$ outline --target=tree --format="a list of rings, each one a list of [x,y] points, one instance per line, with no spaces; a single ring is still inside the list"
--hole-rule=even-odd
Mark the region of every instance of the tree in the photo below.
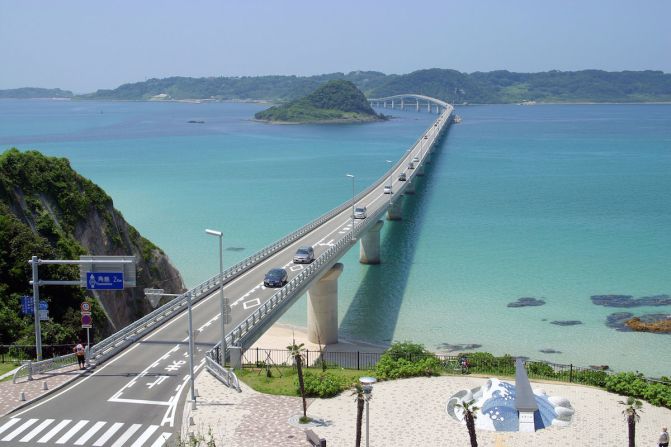
[[[619,401],[618,404],[625,405],[625,409],[621,412],[624,415],[628,425],[628,447],[635,447],[635,427],[636,423],[640,420],[639,412],[642,412],[642,402],[630,396],[628,396],[626,401]]]
[[[463,401],[455,405],[457,407],[462,409],[464,413],[464,417],[469,434],[471,445],[471,447],[478,447],[477,439],[476,438],[475,425],[476,413],[479,409],[479,407],[474,406],[475,400],[471,400],[468,402]]]
[[[287,346],[291,356],[294,358],[297,370],[299,385],[300,393],[302,398],[303,412],[303,416],[300,421],[304,423],[310,421],[306,414],[307,410],[307,406],[305,394],[305,390],[303,374],[302,367],[303,357],[303,353],[305,350],[303,343],[297,345],[294,338],[292,341],[292,345]]]
[[[355,447],[361,447],[362,425],[363,414],[364,408],[364,404],[366,400],[366,396],[362,384],[356,383],[354,386],[355,388],[352,394],[355,396],[355,400],[357,404],[356,427],[356,434]]]

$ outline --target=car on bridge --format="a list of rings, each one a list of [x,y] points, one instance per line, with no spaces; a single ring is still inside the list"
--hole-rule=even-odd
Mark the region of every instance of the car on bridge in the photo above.
[[[297,250],[292,261],[297,264],[309,264],[315,260],[314,249],[312,246],[300,246]]]
[[[288,273],[285,269],[281,268],[273,268],[265,274],[264,283],[264,287],[283,287],[288,281]]]
[[[428,135],[426,135],[425,134],[424,139],[428,139]]]
[[[392,186],[390,185],[385,185],[384,188],[383,193],[386,194],[393,194]]]
[[[415,167],[414,163],[412,162],[413,161],[409,162],[407,166],[409,170],[410,169],[414,169]]]
[[[367,210],[366,206],[359,206],[355,208],[353,216],[356,219],[365,219],[367,216]]]
[[[419,163],[420,160],[418,156],[415,156],[412,161],[414,163]]]
[[[407,180],[407,176],[405,172],[401,172],[398,177],[398,180],[401,181],[405,181]]]

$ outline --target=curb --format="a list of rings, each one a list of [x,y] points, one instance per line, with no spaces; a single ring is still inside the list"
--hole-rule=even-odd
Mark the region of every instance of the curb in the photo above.
[[[50,395],[64,387],[88,372],[90,370],[86,370],[80,373],[68,380],[48,390],[42,394],[17,406],[3,414],[0,414],[0,417],[4,417],[23,408],[36,402]]]

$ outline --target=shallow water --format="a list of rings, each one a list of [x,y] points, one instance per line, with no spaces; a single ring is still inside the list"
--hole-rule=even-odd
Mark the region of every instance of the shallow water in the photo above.
[[[510,106],[459,107],[464,123],[453,126],[414,197],[406,197],[404,221],[385,223],[382,233],[383,265],[360,266],[355,248],[344,257],[345,270],[339,282],[340,331],[343,337],[384,344],[394,340],[414,340],[436,350],[441,344],[480,344],[482,350],[581,365],[606,364],[618,369],[636,369],[651,374],[670,374],[671,338],[667,335],[620,332],[605,326],[606,317],[614,312],[671,313],[671,306],[624,309],[593,305],[590,295],[623,294],[638,297],[671,293],[671,199],[671,105],[541,105],[530,107]],[[106,189],[129,222],[168,253],[191,287],[218,271],[217,242],[204,234],[204,228],[217,228],[225,232],[225,265],[232,264],[351,197],[351,182],[344,174],[354,173],[359,191],[388,169],[385,160],[399,157],[436,115],[396,111],[397,118],[385,123],[337,126],[273,126],[248,120],[262,106],[250,104],[208,104],[2,100],[0,104],[0,149],[15,146],[70,158],[73,167]],[[305,326],[305,299],[300,300],[281,321]],[[524,296],[545,300],[543,306],[510,308],[506,305]],[[549,323],[554,320],[580,320],[582,324],[565,327]],[[187,124],[187,120],[204,120],[204,124]],[[539,350],[553,349],[562,353],[546,354]]]

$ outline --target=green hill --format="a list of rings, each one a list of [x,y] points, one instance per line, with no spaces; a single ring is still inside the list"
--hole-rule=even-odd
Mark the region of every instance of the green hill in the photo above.
[[[378,121],[385,118],[376,114],[370,106],[363,93],[351,81],[333,80],[328,82],[307,96],[283,105],[275,106],[255,114],[255,119],[272,122],[293,123],[342,123]]]
[[[9,98],[16,99],[52,98],[72,98],[74,94],[70,91],[62,90],[58,88],[54,89],[36,88],[30,87],[23,88],[0,90],[0,98],[9,99]]]
[[[96,341],[152,310],[141,292],[143,287],[159,287],[180,292],[184,286],[180,275],[160,249],[139,234],[114,207],[111,198],[99,187],[73,170],[66,158],[47,157],[36,151],[20,152],[15,148],[0,154],[0,345],[14,344],[34,345],[32,317],[19,315],[21,295],[32,295],[31,268],[27,261],[34,255],[42,259],[78,259],[80,255],[135,255],[137,287],[117,292],[90,292],[75,286],[40,286],[40,297],[49,303],[50,320],[42,323],[43,344],[71,344],[79,337],[81,329],[79,306],[85,300],[93,303],[94,329],[92,333]],[[79,280],[79,267],[72,265],[44,265],[39,268],[40,279]]]

